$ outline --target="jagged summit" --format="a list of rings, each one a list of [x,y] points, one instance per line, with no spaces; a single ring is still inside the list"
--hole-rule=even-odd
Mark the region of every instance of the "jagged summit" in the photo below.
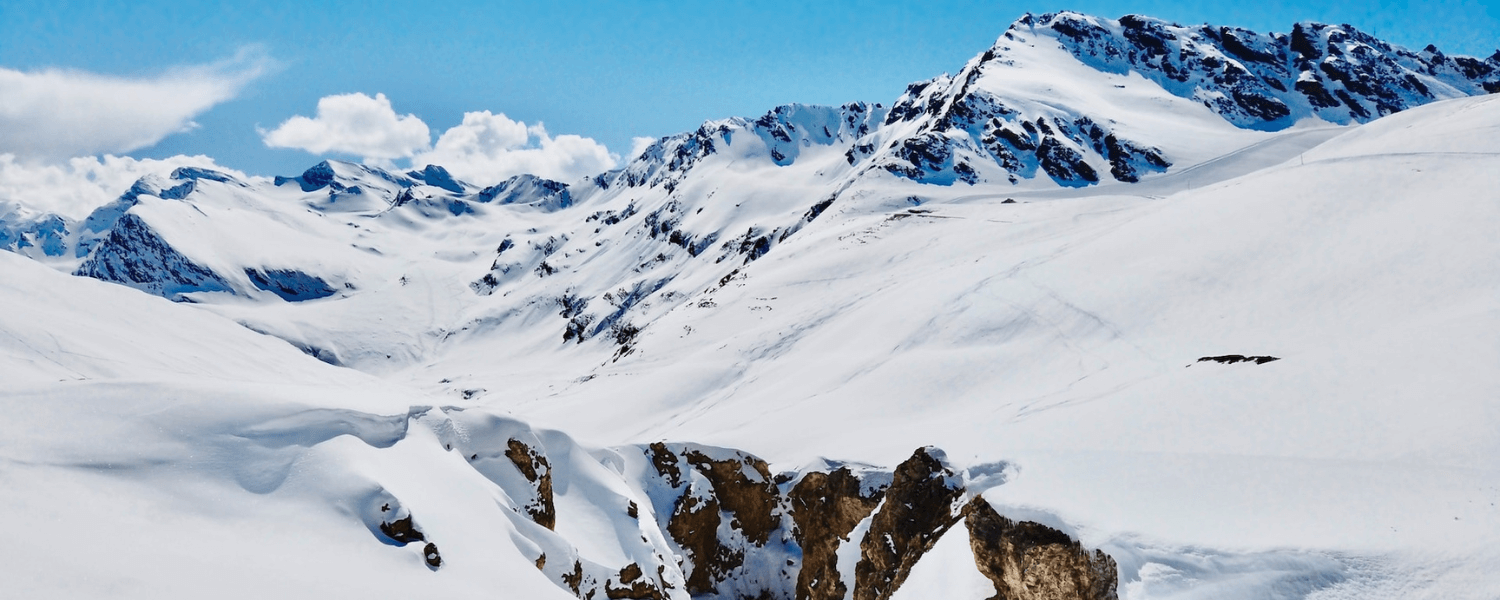
[[[1500,60],[1445,55],[1432,46],[1419,53],[1388,43],[1349,26],[1306,22],[1295,24],[1289,33],[1260,33],[1241,28],[1206,25],[1188,27],[1145,16],[1129,15],[1113,20],[1069,12],[1022,17],[1003,35],[997,47],[1019,35],[1038,34],[1053,36],[1078,59],[1105,72],[1137,72],[1177,95],[1197,100],[1239,127],[1280,129],[1310,115],[1332,123],[1362,122],[1432,101],[1500,91]]]
[[[988,50],[973,58],[958,73],[912,84],[890,107],[855,103],[836,108],[787,105],[754,120],[738,118],[707,122],[696,131],[662,138],[623,169],[597,179],[598,184],[676,188],[686,170],[735,144],[735,133],[747,132],[760,142],[743,153],[763,155],[781,167],[796,161],[799,147],[838,145],[855,172],[882,171],[913,181],[935,184],[1044,181],[1073,188],[1113,180],[1128,183],[1218,154],[1225,150],[1193,135],[1234,136],[1232,130],[1279,131],[1310,119],[1334,125],[1359,123],[1433,101],[1500,91],[1500,58],[1449,57],[1433,48],[1418,53],[1385,42],[1347,25],[1297,23],[1287,35],[1208,25],[1189,27],[1133,14],[1114,20],[1069,12],[1019,18]]]

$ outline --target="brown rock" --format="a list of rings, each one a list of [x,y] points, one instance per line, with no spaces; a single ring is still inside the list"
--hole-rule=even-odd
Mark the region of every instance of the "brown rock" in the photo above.
[[[545,456],[518,440],[510,439],[505,454],[517,468],[535,487],[537,498],[536,502],[522,507],[533,521],[549,529],[555,529],[556,518],[550,466]]]
[[[743,557],[730,551],[721,544],[716,534],[721,520],[718,502],[713,499],[703,500],[689,493],[681,498],[668,524],[668,532],[692,559],[692,569],[685,569],[687,591],[692,595],[710,594],[717,591],[716,584],[731,570],[743,564]]]
[[[423,556],[426,563],[431,569],[435,570],[441,566],[443,562],[436,546],[432,543],[427,543],[423,550]]]
[[[960,517],[954,514],[953,505],[963,497],[962,485],[950,483],[953,473],[924,448],[919,448],[910,458],[898,466],[880,509],[872,516],[870,528],[861,542],[861,557],[856,566],[853,600],[886,600],[905,581],[914,565]]]
[[[564,573],[561,577],[563,581],[573,593],[576,596],[580,594],[580,589],[583,582],[584,576],[583,568],[581,562],[575,561],[575,565],[574,570],[570,573]]]
[[[632,563],[621,569],[618,578],[622,587],[614,587],[610,582],[606,582],[605,588],[606,596],[612,599],[650,600],[664,600],[665,598],[660,589],[651,581],[642,577],[643,571],[637,563]]]
[[[991,600],[1116,600],[1118,575],[1115,561],[1101,550],[1090,552],[1063,532],[1029,521],[1015,522],[1000,515],[982,498],[977,498],[963,510],[978,568],[995,586],[997,593]]]
[[[684,453],[684,458],[709,480],[721,507],[733,517],[732,526],[744,533],[746,539],[758,546],[765,546],[771,534],[780,524],[780,494],[771,477],[767,464],[763,460],[745,454],[742,459],[714,460],[699,452],[689,450]],[[755,477],[745,475],[746,465],[753,470]]]
[[[837,570],[836,552],[839,545],[859,523],[876,508],[884,494],[883,490],[875,491],[869,496],[861,495],[861,481],[847,468],[842,467],[830,473],[808,472],[789,492],[791,515],[796,525],[794,534],[803,553],[795,590],[796,600],[831,600],[844,598],[847,590]]]
[[[380,531],[391,539],[402,545],[412,542],[424,541],[426,536],[416,527],[412,516],[408,515],[407,517],[390,522],[383,522],[379,524]]]

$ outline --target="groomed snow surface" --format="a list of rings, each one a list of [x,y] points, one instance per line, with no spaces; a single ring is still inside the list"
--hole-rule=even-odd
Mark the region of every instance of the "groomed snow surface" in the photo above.
[[[0,252],[0,501],[10,542],[0,547],[7,595],[29,598],[442,597],[573,598],[554,578],[574,563],[610,572],[632,562],[676,568],[651,511],[627,519],[625,506],[651,507],[638,445],[663,440],[737,448],[769,460],[773,474],[827,458],[893,466],[921,445],[940,446],[959,467],[1006,462],[1006,474],[977,489],[1003,515],[1056,527],[1118,560],[1122,598],[1500,598],[1500,194],[1500,97],[1443,101],[1349,128],[1256,133],[1144,182],[1068,190],[992,185],[931,187],[880,175],[842,180],[839,199],[813,221],[802,212],[838,186],[818,177],[846,166],[840,153],[809,146],[785,168],[730,152],[669,192],[579,191],[577,207],[480,206],[470,213],[395,213],[380,220],[351,207],[350,227],[307,208],[297,187],[200,182],[197,205],[149,196],[135,212],[185,257],[238,277],[175,302],[136,289],[68,275],[16,254]],[[647,211],[674,201],[682,230],[738,232],[783,215],[802,226],[758,259],[661,255],[637,226]],[[914,570],[896,598],[985,598],[993,593],[956,526]],[[557,499],[555,532],[526,519],[529,484],[502,471],[506,441],[523,438],[548,451]],[[593,298],[589,315],[627,314],[640,333],[565,341],[557,299],[570,293]],[[338,293],[293,303],[258,290],[245,268],[310,272]],[[442,567],[430,569],[419,542],[401,546],[379,532],[384,506],[410,516],[441,552]],[[642,206],[613,230],[584,216]],[[1239,354],[1280,360],[1226,364],[1198,358]],[[245,224],[239,236],[204,233],[227,223]],[[470,283],[498,272],[489,294]],[[496,252],[514,234],[516,251]]]

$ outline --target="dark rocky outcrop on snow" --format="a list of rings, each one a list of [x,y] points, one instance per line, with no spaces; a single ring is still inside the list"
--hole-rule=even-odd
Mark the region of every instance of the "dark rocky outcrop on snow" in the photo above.
[[[696,598],[762,598],[806,600],[838,599],[881,600],[890,597],[938,540],[963,521],[976,552],[976,568],[996,582],[1002,598],[1113,599],[1116,582],[1114,561],[1100,551],[1087,552],[1065,534],[1032,522],[1014,522],[998,515],[984,500],[967,498],[963,477],[946,464],[942,451],[921,447],[891,472],[838,465],[772,477],[764,461],[739,451],[691,445],[656,443],[642,449],[653,468],[646,483],[668,539],[681,549],[688,592]],[[839,572],[839,553],[856,555],[853,572]]]
[[[511,439],[504,454],[533,486],[534,498],[521,507],[534,522],[548,529],[554,529],[556,525],[556,513],[554,501],[551,468],[545,455],[520,440]]]
[[[245,269],[245,273],[255,287],[261,290],[271,292],[286,301],[293,302],[317,299],[333,295],[337,291],[321,278],[293,269]]]
[[[132,213],[125,213],[110,231],[108,235],[73,274],[124,284],[175,300],[181,300],[186,293],[231,290],[228,282],[218,274],[183,255],[158,235],[144,220]]]
[[[833,600],[845,598],[848,590],[837,569],[837,551],[841,543],[847,541],[851,532],[875,510],[884,496],[884,489],[867,487],[848,467],[841,467],[828,472],[808,472],[787,493],[792,518],[796,525],[795,536],[802,551],[802,563],[796,582],[795,597],[800,600]]]
[[[1038,523],[1012,520],[1000,515],[981,497],[977,497],[964,508],[964,520],[968,529],[970,542],[979,571],[994,584],[997,593],[994,598],[1005,600],[1116,600],[1118,576],[1115,561],[1101,550],[1088,551],[1065,533]]]
[[[963,505],[964,487],[954,472],[944,465],[933,449],[921,448],[896,468],[890,487],[885,492],[884,501],[873,515],[867,532],[860,542],[860,559],[855,567],[853,600],[885,600],[899,588],[917,562],[960,517],[957,507]]]
[[[1231,354],[1232,355],[1210,356],[1200,357],[1196,362],[1213,362],[1223,364],[1235,364],[1243,362],[1253,362],[1256,364],[1263,364],[1279,360],[1279,357],[1271,356],[1250,356]]]

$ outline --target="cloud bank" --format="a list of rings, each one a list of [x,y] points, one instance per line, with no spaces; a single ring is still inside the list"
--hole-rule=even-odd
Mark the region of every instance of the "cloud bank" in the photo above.
[[[419,167],[429,164],[438,164],[464,179],[483,185],[492,185],[517,174],[528,173],[551,179],[569,181],[608,170],[616,166],[616,159],[604,145],[592,139],[575,135],[550,136],[541,122],[531,126],[510,119],[504,115],[483,111],[465,113],[462,123],[445,131],[432,149],[415,157],[412,165]]]
[[[319,100],[315,117],[294,116],[271,131],[262,131],[262,138],[267,147],[300,149],[316,154],[336,153],[357,155],[373,161],[389,161],[393,159],[408,158],[428,146],[430,139],[429,127],[415,115],[397,115],[384,93],[373,98],[361,93],[325,96]]]
[[[178,167],[189,166],[218,170],[242,179],[249,178],[243,173],[217,165],[212,158],[204,156],[175,156],[164,159],[138,159],[111,155],[75,158],[57,163],[41,163],[19,160],[14,154],[0,154],[0,204],[15,203],[37,213],[54,213],[74,219],[81,219],[94,209],[116,198],[127,190],[140,177],[150,174],[166,176]]]
[[[167,136],[197,127],[192,119],[218,104],[235,97],[245,86],[272,68],[272,61],[255,48],[243,50],[231,59],[212,64],[177,68],[155,77],[127,78],[69,70],[51,69],[29,72],[0,68],[0,152],[21,160],[56,161],[83,155],[126,152],[153,145]]]
[[[465,113],[461,123],[443,132],[432,145],[430,128],[413,114],[399,115],[383,93],[372,98],[362,93],[328,96],[319,100],[315,117],[294,116],[271,131],[261,131],[263,141],[268,147],[301,149],[315,154],[338,153],[362,157],[366,162],[380,166],[393,166],[393,160],[410,159],[412,168],[420,168],[432,163],[443,166],[459,178],[480,185],[491,185],[523,172],[566,182],[614,168],[619,158],[594,139],[573,135],[551,136],[540,122],[532,125],[487,111]]]

